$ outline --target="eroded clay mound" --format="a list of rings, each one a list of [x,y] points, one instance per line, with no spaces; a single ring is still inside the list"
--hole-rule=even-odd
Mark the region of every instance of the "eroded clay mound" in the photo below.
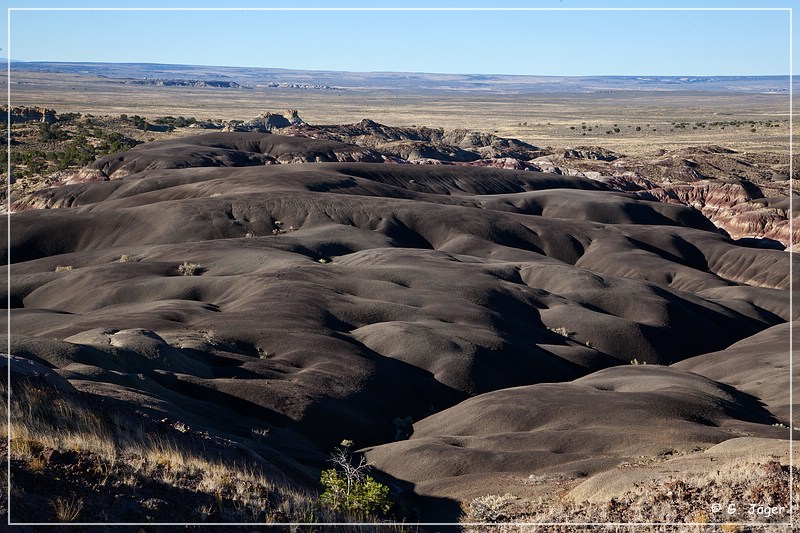
[[[797,335],[790,336],[791,327],[797,327],[797,323],[785,323],[773,327],[734,344],[722,351],[704,354],[676,363],[673,367],[699,374],[732,386],[759,399],[784,425],[789,426],[790,414],[789,391],[792,385],[790,378],[790,358],[798,349]],[[793,386],[800,382],[800,369],[794,364]],[[800,402],[795,395],[793,407],[794,412],[800,412]],[[794,345],[789,344],[790,338],[794,341]]]
[[[146,143],[121,154],[111,154],[96,161],[77,174],[71,181],[76,182],[100,178],[115,179],[146,170],[174,168],[185,168],[214,166],[233,167],[279,163],[337,161],[359,161],[380,162],[384,159],[374,151],[335,141],[305,139],[283,136],[271,136],[260,133],[212,133],[182,140],[176,139]]]
[[[590,179],[533,172],[474,167],[394,165],[354,162],[270,165],[248,163],[284,153],[310,162],[329,149],[337,161],[351,148],[276,135],[228,133],[144,145],[121,155],[120,179],[63,186],[38,195],[28,207],[62,207],[21,211],[10,216],[12,352],[51,367],[81,390],[114,397],[233,439],[251,437],[254,426],[271,430],[259,451],[290,470],[321,468],[331,447],[348,437],[360,447],[390,443],[398,434],[395,418],[420,421],[412,440],[375,449],[377,464],[401,480],[419,480],[409,469],[421,457],[441,465],[423,482],[450,489],[458,469],[503,468],[515,461],[532,468],[559,454],[574,472],[607,453],[594,469],[618,460],[626,443],[652,452],[659,442],[637,432],[643,415],[662,424],[677,446],[705,445],[729,438],[733,431],[769,427],[774,415],[736,391],[674,369],[629,367],[631,361],[668,364],[715,350],[789,319],[787,254],[741,246],[720,233],[694,209],[635,198]],[[512,405],[549,405],[524,416],[495,413],[494,399]],[[571,381],[620,363],[627,366],[577,382]],[[233,156],[205,157],[206,151],[243,154],[244,167]],[[445,443],[448,434],[465,438],[463,447]],[[509,439],[484,434],[488,423]]]
[[[648,365],[633,365],[603,370],[569,383],[542,384],[506,389],[477,396],[418,422],[410,439],[367,449],[367,457],[381,470],[412,484],[414,495],[427,497],[433,503],[425,510],[433,516],[455,512],[455,508],[441,502],[447,497],[464,502],[489,494],[510,494],[534,500],[541,492],[543,482],[551,492],[606,471],[611,472],[617,465],[704,449],[744,434],[779,439],[787,437],[787,428],[773,426],[777,421],[755,398],[701,376],[671,368]]]

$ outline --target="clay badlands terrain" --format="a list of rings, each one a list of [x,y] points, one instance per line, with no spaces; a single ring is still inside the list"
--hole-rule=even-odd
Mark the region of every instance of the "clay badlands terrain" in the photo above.
[[[725,531],[786,530],[798,470],[790,470],[790,259],[799,239],[789,226],[789,166],[784,147],[752,151],[710,142],[631,155],[593,143],[567,145],[508,137],[479,128],[391,125],[365,119],[324,126],[306,123],[302,111],[241,121],[205,121],[62,173],[45,185],[13,190],[9,199],[10,251],[11,496],[10,519],[16,522],[342,522],[362,521],[471,523],[476,522],[642,522],[727,524]],[[390,509],[337,508],[323,497],[320,476],[337,448],[371,463],[369,475],[389,490]],[[779,117],[763,118],[750,129],[786,127]],[[193,86],[195,90],[224,91],[238,88]],[[654,530],[684,531],[680,526],[654,526]]]

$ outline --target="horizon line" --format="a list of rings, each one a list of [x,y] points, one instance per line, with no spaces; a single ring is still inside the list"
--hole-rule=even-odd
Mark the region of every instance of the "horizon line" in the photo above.
[[[655,78],[772,78],[779,77],[792,78],[792,73],[780,74],[640,74],[636,73],[622,74],[519,74],[468,72],[441,72],[390,70],[345,70],[313,68],[268,67],[264,66],[217,65],[186,63],[162,63],[150,61],[92,61],[70,60],[16,59],[5,57],[0,57],[0,62],[13,63],[79,64],[88,65],[147,65],[242,69],[272,70],[366,74],[415,74],[461,76],[529,77],[546,78],[584,78],[601,77],[605,78],[620,77]]]

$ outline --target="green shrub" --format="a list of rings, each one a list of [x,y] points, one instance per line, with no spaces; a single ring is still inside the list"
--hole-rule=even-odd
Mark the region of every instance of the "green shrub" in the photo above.
[[[89,143],[85,137],[79,136],[74,139],[65,147],[63,151],[48,152],[48,158],[55,162],[56,170],[62,170],[75,165],[82,166],[94,161],[97,153],[94,147]]]
[[[147,131],[149,127],[149,123],[142,117],[138,115],[134,115],[128,118],[128,122],[132,123],[135,128],[142,130]]]
[[[346,476],[335,469],[329,469],[322,472],[320,480],[322,484],[326,489],[320,497],[320,503],[331,510],[337,512],[342,512],[364,517],[379,514],[385,514],[393,505],[389,498],[389,487],[378,482],[369,476],[365,476],[363,481],[352,483],[348,488],[348,482]]]
[[[389,495],[389,487],[378,482],[366,474],[369,465],[362,456],[355,466],[349,449],[353,441],[343,441],[341,446],[336,448],[331,459],[338,468],[324,470],[321,474],[320,481],[325,490],[321,495],[319,501],[322,505],[332,511],[362,518],[378,515],[384,515],[388,512],[392,505]]]
[[[99,150],[104,153],[114,153],[128,150],[141,142],[128,137],[118,132],[109,132],[111,133],[97,135],[95,136],[102,138],[103,142],[98,147]]]
[[[186,127],[197,122],[194,117],[185,118],[187,117],[180,116],[176,118],[172,116],[166,116],[164,117],[159,117],[154,120],[155,124],[168,126],[172,129],[179,127]]]
[[[53,126],[43,121],[39,126],[38,134],[40,142],[57,141],[65,140],[70,136],[58,126]]]
[[[63,113],[58,115],[58,121],[60,122],[69,123],[73,122],[77,119],[81,118],[81,114],[73,112]]]

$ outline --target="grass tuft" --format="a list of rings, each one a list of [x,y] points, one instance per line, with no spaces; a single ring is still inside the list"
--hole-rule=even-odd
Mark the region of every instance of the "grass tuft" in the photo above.
[[[60,497],[55,499],[51,503],[55,511],[58,522],[74,522],[79,517],[84,505],[83,499],[74,496],[70,499]]]

